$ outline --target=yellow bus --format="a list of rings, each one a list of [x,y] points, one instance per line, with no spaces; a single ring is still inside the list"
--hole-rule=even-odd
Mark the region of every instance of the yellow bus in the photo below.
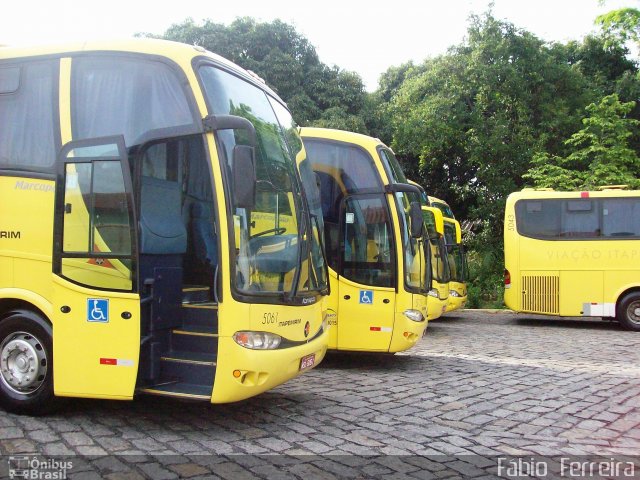
[[[460,224],[457,220],[450,218],[444,218],[444,224],[445,236],[450,275],[449,288],[449,301],[445,311],[448,312],[464,308],[467,298],[467,284],[468,268],[464,246],[462,243],[462,233]]]
[[[448,203],[443,200],[433,196],[428,196],[429,205],[433,207],[437,208],[442,211],[444,218],[455,219],[453,212]]]
[[[441,211],[434,207],[422,206],[424,220],[427,230],[429,239],[432,265],[432,283],[428,293],[428,302],[429,320],[439,318],[446,310],[449,303],[450,277],[450,268],[447,249],[445,242],[445,228],[444,219]]]
[[[425,251],[428,246],[424,239],[424,230],[418,189],[408,183],[392,151],[377,139],[355,133],[329,129],[303,128],[301,134],[312,167],[316,175],[320,193],[320,210],[324,218],[327,259],[330,269],[331,294],[328,298],[329,306],[337,315],[330,321],[336,325],[330,332],[329,349],[380,352],[396,352],[405,350],[414,345],[423,334],[427,325],[426,293],[430,284],[430,264]]]
[[[293,120],[282,100],[254,75],[201,48],[156,40],[133,41],[21,49],[3,48],[0,55],[0,402],[6,410],[33,414],[47,410],[55,396],[130,400],[137,392],[222,403],[241,400],[268,390],[316,365],[326,354],[328,331],[322,299],[328,292],[328,270],[321,251],[322,218],[311,217],[306,186],[316,184]]]
[[[467,298],[467,287],[468,267],[466,257],[466,252],[462,243],[462,236],[461,227],[458,221],[456,220],[452,210],[446,201],[429,195],[428,199],[430,205],[440,210],[444,216],[445,226],[445,234],[447,246],[448,258],[450,272],[449,293],[449,300],[446,309],[447,312],[462,308],[464,308]]]
[[[505,249],[505,304],[514,311],[560,316],[574,316],[616,318],[625,329],[640,331],[640,191],[628,191],[606,188],[600,191],[562,192],[527,189],[510,195],[506,204],[504,231]]]

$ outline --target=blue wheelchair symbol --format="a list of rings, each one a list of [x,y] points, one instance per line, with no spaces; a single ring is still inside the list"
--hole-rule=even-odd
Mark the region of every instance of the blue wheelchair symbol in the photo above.
[[[107,323],[109,320],[109,299],[98,299],[92,298],[87,300],[87,321],[92,322],[98,322]]]
[[[359,301],[360,304],[372,304],[373,302],[373,291],[369,290],[360,290]]]

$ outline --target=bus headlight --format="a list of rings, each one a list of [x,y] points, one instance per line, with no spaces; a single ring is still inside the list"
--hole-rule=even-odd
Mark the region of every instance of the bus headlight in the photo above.
[[[424,321],[424,316],[419,310],[409,309],[403,312],[404,315],[409,319],[415,322],[420,322]]]
[[[437,298],[439,298],[439,294],[437,289],[431,289],[428,291],[428,295]]]
[[[453,290],[450,290],[449,292],[450,296],[455,297],[460,297],[463,295],[460,295],[457,291]]]
[[[280,344],[282,339],[279,335],[267,332],[240,331],[235,333],[233,336],[234,341],[241,346],[250,349],[265,350],[276,349]]]

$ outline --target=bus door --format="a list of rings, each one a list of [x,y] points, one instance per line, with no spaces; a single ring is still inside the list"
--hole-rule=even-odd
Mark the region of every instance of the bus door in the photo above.
[[[131,176],[123,136],[71,142],[63,147],[59,157],[55,209],[53,266],[54,384],[55,395],[112,398],[132,398],[135,386],[139,359],[140,337],[140,302],[136,284],[137,242],[135,213],[133,205]]]
[[[383,194],[347,196],[343,201],[341,210],[339,294],[338,307],[338,349],[357,350],[388,351],[394,323],[396,268],[392,226],[387,202]]]

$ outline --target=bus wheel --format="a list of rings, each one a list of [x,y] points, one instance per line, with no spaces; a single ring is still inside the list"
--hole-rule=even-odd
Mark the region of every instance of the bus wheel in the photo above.
[[[54,401],[53,386],[53,370],[52,327],[38,315],[32,312],[24,310],[12,311],[0,321],[0,405],[7,411],[20,414],[39,415],[47,413],[52,409]]]
[[[624,297],[618,306],[617,317],[621,325],[627,330],[640,331],[640,292],[632,292]]]

